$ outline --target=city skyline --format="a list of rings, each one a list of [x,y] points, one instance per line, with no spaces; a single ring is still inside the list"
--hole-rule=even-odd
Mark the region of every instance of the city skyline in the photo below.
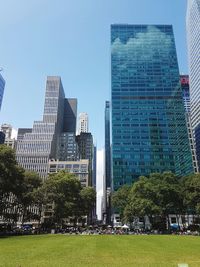
[[[104,145],[103,135],[104,123],[104,104],[106,100],[110,100],[110,80],[109,76],[110,70],[109,49],[110,29],[110,25],[117,22],[136,24],[142,23],[169,24],[173,24],[174,26],[180,70],[181,73],[188,74],[185,34],[185,23],[186,1],[157,1],[144,0],[136,3],[129,1],[121,2],[123,1],[113,2],[99,1],[94,4],[92,1],[88,1],[83,5],[79,0],[75,3],[62,1],[56,7],[56,13],[53,5],[49,4],[45,14],[44,10],[46,1],[42,4],[37,1],[30,1],[28,4],[24,1],[20,1],[25,4],[20,6],[20,11],[17,6],[11,10],[18,10],[8,24],[7,16],[2,16],[0,25],[3,41],[0,45],[1,65],[4,69],[3,76],[7,83],[4,94],[4,98],[0,115],[0,124],[5,123],[9,123],[15,128],[31,127],[33,120],[39,119],[42,112],[42,104],[44,101],[44,94],[43,89],[45,77],[49,75],[58,75],[62,77],[65,92],[70,98],[77,97],[79,108],[78,113],[83,112],[87,112],[90,119],[90,129],[100,150]],[[4,3],[5,15],[9,13],[9,3]],[[18,37],[14,34],[13,23],[16,23]],[[40,6],[39,15],[36,22],[35,15]],[[12,38],[16,38],[15,47],[12,46]],[[175,16],[177,9],[182,16]],[[64,25],[67,25],[67,31],[65,35]],[[99,10],[103,15],[99,19]],[[124,11],[120,12],[123,6]],[[79,19],[74,20],[74,16]],[[52,27],[52,32],[48,29]],[[23,106],[21,103],[23,98]],[[66,14],[69,15],[66,19]]]
[[[0,30],[1,34],[0,51],[0,230],[1,247],[0,256],[2,266],[93,266],[97,267],[148,266],[167,266],[190,267],[200,265],[199,248],[200,238],[200,0],[38,0],[8,0],[1,3]]]

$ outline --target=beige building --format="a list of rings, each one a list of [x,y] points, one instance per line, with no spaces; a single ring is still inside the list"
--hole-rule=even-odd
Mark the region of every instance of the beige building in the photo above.
[[[89,160],[85,159],[84,160],[76,161],[62,161],[50,160],[49,163],[49,173],[56,173],[62,170],[64,170],[69,173],[75,174],[76,177],[80,180],[81,184],[83,187],[87,187],[89,184],[89,169],[88,171],[89,165]]]

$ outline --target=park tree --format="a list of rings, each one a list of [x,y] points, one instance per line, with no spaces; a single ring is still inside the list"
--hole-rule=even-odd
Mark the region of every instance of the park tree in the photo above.
[[[184,211],[183,200],[183,196],[181,188],[181,181],[179,177],[178,177],[174,174],[170,172],[165,172],[161,174],[158,173],[150,175],[150,181],[155,185],[156,193],[156,203],[160,206],[161,212],[162,215],[168,217],[169,214],[174,214],[178,215],[183,213]]]
[[[121,218],[129,222],[133,221],[135,217],[143,217],[146,215],[148,215],[152,222],[153,218],[159,216],[163,222],[167,220],[168,225],[168,229],[170,228],[169,223],[169,214],[174,214],[178,217],[184,211],[183,200],[183,195],[181,189],[181,180],[172,173],[170,172],[165,172],[161,174],[159,173],[154,173],[147,177],[141,176],[131,187],[121,188],[113,195],[112,202],[114,207],[118,208]]]
[[[21,196],[23,192],[24,170],[24,169],[18,166],[16,161],[15,158],[15,153],[13,149],[4,145],[0,145],[0,213],[4,218],[4,219],[10,221],[8,222],[13,222],[17,221],[18,217],[18,206]]]
[[[121,219],[123,219],[124,215],[124,211],[126,207],[128,204],[129,199],[129,195],[131,188],[132,187],[128,185],[124,185],[121,187],[116,191],[112,194],[111,199],[112,206],[114,207],[119,214]]]
[[[19,205],[21,216],[22,214],[22,224],[26,221],[30,221],[36,219],[40,220],[41,213],[40,212],[39,201],[37,191],[42,185],[42,181],[38,174],[36,172],[26,171],[24,173],[24,178],[22,186],[23,190],[23,191],[20,198],[20,205]],[[36,208],[37,212],[34,211]]]
[[[128,202],[125,209],[123,214],[124,218],[124,220],[130,222],[130,223],[134,221],[134,218],[139,217],[143,217],[147,215],[151,219],[153,215],[158,215],[162,212],[159,206],[156,202],[156,190],[154,184],[152,184],[151,180],[146,177],[142,176],[138,181],[133,184],[129,193]]]
[[[90,220],[87,222],[91,223],[92,216],[92,212],[95,207],[96,199],[96,192],[94,188],[92,187],[83,187],[80,192],[81,201],[80,206],[81,212],[83,215],[87,215],[88,220]]]
[[[83,204],[83,210],[84,214],[86,214],[90,212],[95,206],[96,200],[96,192],[94,188],[92,187],[83,187],[80,192],[81,200]]]
[[[61,171],[55,174],[51,174],[45,182],[40,190],[44,193],[44,202],[47,210],[47,206],[52,206],[53,215],[50,219],[54,222],[62,225],[64,219],[69,217],[73,217],[77,219],[82,214],[80,209],[81,205],[81,198],[80,194],[81,188],[81,183],[73,174],[67,173],[65,171]]]
[[[194,175],[190,175],[183,178],[183,191],[184,203],[187,215],[188,214],[200,214],[200,174],[192,174]]]

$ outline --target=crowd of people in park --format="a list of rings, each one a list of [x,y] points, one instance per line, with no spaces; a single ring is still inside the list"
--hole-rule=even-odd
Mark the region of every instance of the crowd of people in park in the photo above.
[[[59,234],[74,235],[154,235],[163,234],[192,235],[200,236],[200,232],[187,230],[186,229],[177,231],[172,230],[166,231],[151,230],[139,229],[134,229],[119,227],[111,227],[85,228],[76,228],[70,227],[72,228],[64,229],[60,229],[51,231],[51,233],[55,234],[55,233]]]
[[[52,234],[75,235],[159,235],[164,234],[183,235],[187,235],[200,236],[200,232],[196,230],[197,231],[192,231],[188,229],[177,230],[171,229],[165,231],[153,230],[149,230],[141,228],[142,229],[132,229],[125,225],[126,226],[121,226],[115,227],[108,225],[98,226],[76,227],[67,227],[63,228],[59,227],[51,228],[38,228],[33,226],[27,225],[25,225],[21,227],[16,227],[8,229],[3,230],[5,231],[0,231],[0,236],[24,235],[47,234]]]

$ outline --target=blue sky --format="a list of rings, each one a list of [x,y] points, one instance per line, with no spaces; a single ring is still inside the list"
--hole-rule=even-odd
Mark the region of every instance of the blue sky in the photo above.
[[[188,73],[187,61],[185,27],[186,0],[60,0],[8,0],[1,3],[0,27],[0,65],[4,70],[2,74],[6,81],[6,85],[0,118],[0,124],[5,122],[12,124],[14,128],[23,127],[32,127],[33,121],[41,119],[43,110],[46,75],[59,75],[62,79],[66,97],[76,97],[78,101],[78,112],[88,112],[90,123],[89,127],[100,150],[104,144],[104,101],[110,99],[110,24],[115,23],[146,24],[172,24],[174,28],[180,72]]]

